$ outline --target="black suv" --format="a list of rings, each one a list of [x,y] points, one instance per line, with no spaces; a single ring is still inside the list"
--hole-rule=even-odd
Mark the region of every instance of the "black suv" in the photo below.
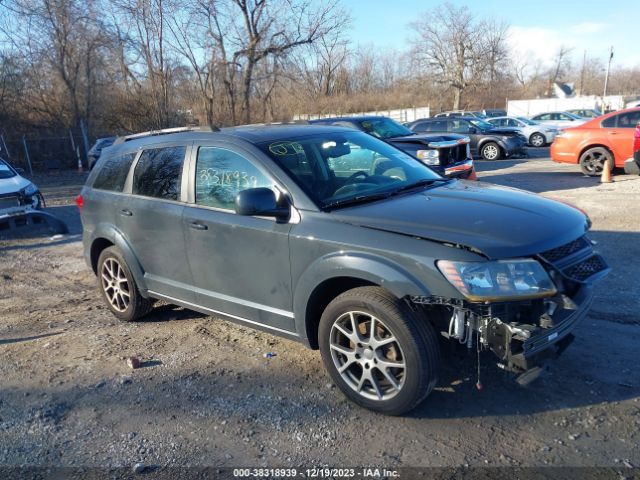
[[[308,122],[312,124],[330,125],[354,128],[363,131],[386,141],[417,158],[441,175],[452,178],[475,178],[470,147],[470,140],[468,136],[453,134],[417,134],[401,124],[387,117],[381,116],[356,116],[354,117],[340,117],[311,120]]]
[[[463,134],[469,136],[471,140],[471,150],[474,155],[480,156],[486,160],[496,160],[517,155],[525,155],[527,151],[526,147],[527,139],[514,128],[498,128],[482,119],[471,117],[437,117],[417,120],[407,125],[415,133],[446,133],[444,132]]]
[[[532,194],[482,183],[442,178],[413,157],[370,135],[348,128],[305,125],[239,127],[215,131],[156,132],[117,140],[100,158],[79,195],[86,262],[96,274],[99,291],[115,316],[128,322],[149,314],[156,299],[225,318],[319,348],[329,374],[345,395],[362,406],[389,414],[400,414],[414,408],[435,387],[441,358],[439,340],[465,344],[471,351],[493,350],[501,368],[533,378],[540,361],[562,350],[572,339],[571,331],[587,312],[592,299],[592,282],[609,272],[605,262],[585,236],[591,222],[579,209]]]

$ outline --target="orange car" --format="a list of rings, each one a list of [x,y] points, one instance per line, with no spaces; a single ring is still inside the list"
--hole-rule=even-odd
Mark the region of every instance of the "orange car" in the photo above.
[[[633,156],[634,130],[640,119],[640,107],[617,111],[595,118],[579,126],[565,129],[562,133],[557,135],[551,147],[551,157],[554,162],[579,164],[582,171],[585,175],[594,176],[601,175],[605,160],[610,159],[610,165],[621,168],[625,168],[625,161]]]

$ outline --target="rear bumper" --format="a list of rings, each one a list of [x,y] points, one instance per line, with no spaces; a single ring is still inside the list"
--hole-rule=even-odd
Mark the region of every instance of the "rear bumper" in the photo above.
[[[624,170],[626,174],[640,175],[640,151],[636,153],[635,158],[631,158],[626,160],[624,164]]]

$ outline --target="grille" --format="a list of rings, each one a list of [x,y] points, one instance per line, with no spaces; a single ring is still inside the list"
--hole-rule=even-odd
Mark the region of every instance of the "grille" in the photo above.
[[[454,163],[466,160],[466,144],[462,144],[457,146],[440,148],[439,151],[439,155],[440,163],[443,167]]]
[[[0,197],[0,209],[3,209],[15,207],[21,205],[17,196],[7,196],[5,197]]]
[[[572,254],[589,246],[589,242],[587,241],[585,237],[581,237],[573,241],[564,245],[548,251],[542,253],[541,256],[547,261],[552,263],[562,259]]]
[[[564,272],[567,276],[577,281],[583,281],[599,272],[606,270],[607,266],[603,258],[598,255],[593,255],[587,259],[565,269]]]

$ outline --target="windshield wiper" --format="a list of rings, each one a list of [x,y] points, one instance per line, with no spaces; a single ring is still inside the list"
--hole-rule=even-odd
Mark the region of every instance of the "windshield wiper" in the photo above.
[[[368,195],[362,195],[347,199],[335,201],[324,205],[322,209],[328,209],[350,205],[365,203],[372,201],[388,198],[393,192],[383,192],[385,193],[380,193]]]
[[[405,185],[393,191],[392,194],[393,195],[400,193],[417,188],[431,185],[434,183],[447,183],[452,179],[444,178],[436,178],[434,179],[423,179],[416,182]]]

